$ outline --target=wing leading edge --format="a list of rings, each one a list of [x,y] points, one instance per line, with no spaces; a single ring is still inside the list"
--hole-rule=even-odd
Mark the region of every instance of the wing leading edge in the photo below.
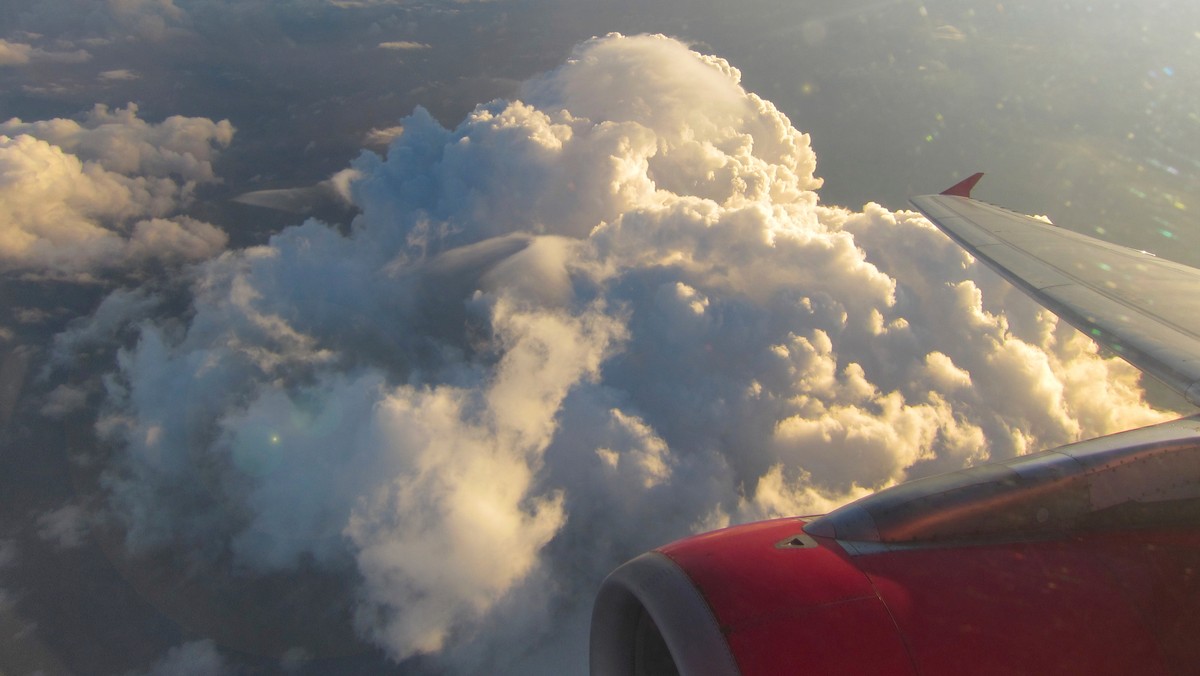
[[[976,174],[938,195],[914,197],[910,202],[962,247],[1052,311],[1141,370],[1163,381],[1193,404],[1200,405],[1200,270],[1155,257],[1148,253],[1112,244],[1047,224],[1043,221],[970,198],[970,192],[982,174]]]

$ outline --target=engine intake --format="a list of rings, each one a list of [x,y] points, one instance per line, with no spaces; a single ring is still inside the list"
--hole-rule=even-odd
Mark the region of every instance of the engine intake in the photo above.
[[[609,575],[602,585],[594,605],[591,628],[590,667],[592,676],[642,676],[710,674],[714,676],[738,676],[739,670],[712,610],[692,581],[676,563],[660,552],[648,552],[628,562]]]

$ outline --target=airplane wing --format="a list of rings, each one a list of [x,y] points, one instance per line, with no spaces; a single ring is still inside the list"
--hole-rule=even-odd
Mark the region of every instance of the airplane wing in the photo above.
[[[1166,383],[1192,403],[1200,406],[1200,270],[1050,225],[1040,220],[970,198],[970,192],[983,174],[976,174],[940,194],[915,197],[910,202],[961,246],[1056,314],[1136,366]]]

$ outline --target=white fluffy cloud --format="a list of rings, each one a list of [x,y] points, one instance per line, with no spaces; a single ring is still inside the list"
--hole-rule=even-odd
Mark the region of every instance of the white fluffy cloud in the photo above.
[[[62,118],[42,121],[26,122],[14,118],[0,124],[0,133],[14,137],[29,136],[46,142],[86,163],[95,163],[107,171],[125,175],[143,175],[164,177],[175,174],[192,183],[215,181],[212,164],[219,149],[230,145],[235,130],[227,120],[214,122],[205,118],[169,117],[161,123],[153,124],[138,117],[138,107],[134,104],[114,110],[98,103],[85,117],[82,123]]]
[[[348,236],[314,220],[285,230],[263,246],[226,253],[201,265],[187,325],[145,323],[136,347],[122,351],[101,430],[124,449],[105,480],[132,547],[228,548],[244,570],[287,571],[305,561],[358,576],[358,630],[396,658],[439,654],[439,668],[457,671],[583,670],[589,596],[606,571],[638,551],[699,528],[787,513],[816,512],[917,474],[963,466],[1162,419],[1141,400],[1133,368],[1098,356],[1091,344],[977,265],[918,215],[869,205],[860,213],[820,205],[810,140],[770,103],[743,89],[735,68],[662,36],[609,36],[582,43],[563,66],[525,84],[520,100],[482,104],[454,129],[444,129],[422,109],[409,116],[384,157],[366,152],[355,162],[348,193],[361,212]],[[112,311],[139,304],[127,296]]]
[[[7,208],[0,215],[0,270],[71,276],[122,268],[149,260],[195,260],[209,257],[224,247],[227,236],[214,226],[177,213],[189,201],[197,184],[217,181],[211,166],[218,148],[229,145],[234,131],[229,122],[175,116],[155,125],[138,118],[136,105],[114,110],[98,104],[81,123],[66,119],[26,122],[14,118],[0,124],[0,198]]]

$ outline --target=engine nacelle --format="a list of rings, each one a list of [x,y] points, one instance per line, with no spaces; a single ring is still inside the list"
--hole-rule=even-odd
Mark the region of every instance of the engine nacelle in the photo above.
[[[911,663],[895,626],[868,579],[836,544],[824,545],[804,533],[802,519],[782,519],[721,530],[680,541],[631,560],[606,579],[594,606],[591,643],[591,667],[593,675],[646,676],[653,674],[704,674],[719,675],[835,672],[840,669],[847,673],[912,673]]]
[[[792,518],[750,524],[683,539],[630,561],[606,579],[594,605],[590,664],[593,676],[836,674],[1196,673],[1200,667],[1200,545],[1200,419],[1193,418],[1119,434],[997,464],[910,483],[881,492],[816,519]]]

